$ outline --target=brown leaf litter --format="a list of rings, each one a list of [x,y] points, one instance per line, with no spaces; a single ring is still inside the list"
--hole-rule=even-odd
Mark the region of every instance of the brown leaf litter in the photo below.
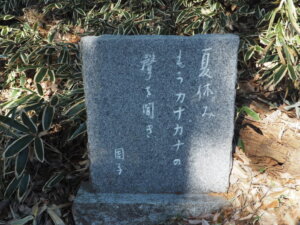
[[[275,176],[267,170],[263,171],[256,170],[253,166],[251,161],[241,149],[237,148],[234,156],[233,167],[230,179],[230,187],[228,193],[223,194],[231,203],[229,206],[219,211],[202,218],[185,219],[183,223],[178,224],[189,224],[214,225],[218,224],[231,225],[242,225],[246,224],[267,225],[296,225],[299,223],[300,215],[300,179],[294,177],[287,173],[278,172]]]

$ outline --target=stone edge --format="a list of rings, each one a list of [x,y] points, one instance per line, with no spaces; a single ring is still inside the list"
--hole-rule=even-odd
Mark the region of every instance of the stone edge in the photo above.
[[[80,188],[74,201],[73,208],[73,214],[77,225],[83,225],[95,222],[95,224],[137,224],[157,224],[164,221],[169,218],[174,216],[193,217],[203,215],[229,205],[229,202],[223,198],[219,197],[211,196],[207,194],[152,194],[128,194],[100,193],[94,192],[92,188],[88,183],[84,183]]]

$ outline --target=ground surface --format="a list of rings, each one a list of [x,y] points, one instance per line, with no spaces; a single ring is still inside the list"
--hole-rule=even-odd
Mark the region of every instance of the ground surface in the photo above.
[[[287,173],[282,173],[280,167],[269,170],[257,170],[257,164],[253,164],[250,159],[241,149],[237,148],[234,156],[233,167],[230,179],[230,187],[228,193],[219,195],[226,197],[231,203],[232,205],[219,211],[199,218],[186,218],[176,222],[176,218],[169,224],[196,224],[205,225],[210,224],[239,225],[250,224],[273,225],[295,225],[299,223],[300,213],[300,177],[296,177],[292,176]],[[271,160],[265,160],[265,165],[269,164]]]

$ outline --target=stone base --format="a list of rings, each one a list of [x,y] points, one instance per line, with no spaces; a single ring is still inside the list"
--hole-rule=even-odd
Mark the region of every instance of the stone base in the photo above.
[[[154,225],[161,224],[169,218],[173,216],[195,217],[218,209],[228,204],[226,200],[221,198],[210,196],[206,194],[177,194],[125,194],[98,193],[92,191],[89,185],[85,184],[81,186],[73,205],[73,213],[76,225]]]

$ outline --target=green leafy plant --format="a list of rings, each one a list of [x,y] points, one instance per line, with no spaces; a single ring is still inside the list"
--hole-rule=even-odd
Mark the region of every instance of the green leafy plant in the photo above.
[[[45,152],[44,143],[42,137],[48,134],[48,130],[50,129],[53,119],[55,106],[57,105],[58,101],[56,96],[53,96],[48,105],[45,106],[41,112],[41,121],[34,122],[34,119],[29,117],[27,113],[23,110],[18,114],[22,122],[18,122],[15,117],[15,119],[5,116],[0,116],[0,120],[2,125],[4,129],[9,129],[13,135],[9,143],[6,147],[3,153],[3,157],[6,162],[7,168],[5,168],[6,173],[8,173],[11,165],[14,165],[14,172],[15,176],[11,182],[8,186],[5,192],[5,197],[9,197],[13,194],[16,189],[18,189],[18,199],[22,200],[26,192],[30,180],[30,176],[26,172],[26,166],[29,156],[30,155],[34,155],[37,160],[43,163],[45,159]]]
[[[295,22],[297,16],[296,9],[292,0],[281,1],[278,7],[269,14],[270,19],[269,20],[268,29],[260,35],[260,41],[265,47],[261,52],[263,57],[257,62],[262,65],[261,70],[263,74],[262,78],[266,87],[275,86],[283,83],[285,86],[290,88],[291,84],[295,88],[297,88],[297,80],[299,80],[300,72],[298,65],[299,59],[299,46],[300,42],[297,23]]]
[[[249,116],[255,120],[260,120],[259,114],[258,114],[253,110],[250,108],[246,106],[243,106],[239,108],[238,111],[238,115],[244,113]]]

